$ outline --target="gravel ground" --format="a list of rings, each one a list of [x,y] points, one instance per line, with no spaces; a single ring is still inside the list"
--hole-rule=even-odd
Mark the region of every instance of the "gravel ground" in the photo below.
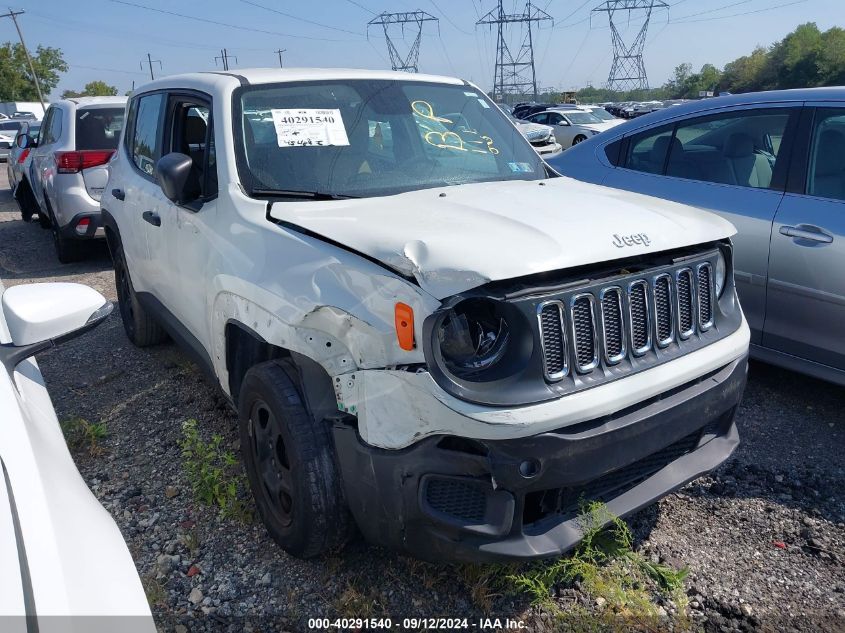
[[[491,593],[467,570],[426,564],[356,541],[341,553],[306,562],[288,556],[271,541],[260,524],[220,518],[214,510],[196,504],[183,472],[179,443],[182,421],[196,418],[204,434],[219,433],[233,450],[237,449],[237,419],[217,392],[172,344],[140,351],[128,343],[116,313],[95,332],[38,356],[61,421],[75,417],[105,422],[108,432],[99,455],[80,448],[73,453],[84,478],[122,530],[146,586],[160,630],[307,630],[309,617],[389,615],[396,621],[406,616],[492,617],[521,619],[531,631],[552,630],[549,611],[530,606],[528,599]],[[845,474],[841,457],[845,444],[845,389],[761,364],[752,364],[749,385],[737,418],[743,442],[735,457],[712,477],[704,477],[631,519],[639,550],[653,560],[690,568],[685,584],[693,623],[707,631],[784,630],[845,630]],[[7,189],[0,190],[0,275],[6,284],[61,280],[88,283],[114,301],[113,275],[106,247],[96,248],[86,262],[62,267],[55,257],[49,232],[22,222]],[[590,601],[575,588],[559,598],[560,605]]]

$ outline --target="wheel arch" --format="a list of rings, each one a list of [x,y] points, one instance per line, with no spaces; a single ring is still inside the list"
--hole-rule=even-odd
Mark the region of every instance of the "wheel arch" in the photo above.
[[[295,378],[301,394],[315,422],[321,422],[327,416],[337,410],[337,401],[332,384],[332,379],[322,365],[305,355],[268,342],[256,331],[242,322],[234,319],[230,319],[226,322],[224,331],[225,343],[225,365],[228,376],[228,386],[230,397],[237,408],[239,401],[239,395],[243,380],[249,369],[261,363],[281,359],[289,359],[295,367],[297,374]]]

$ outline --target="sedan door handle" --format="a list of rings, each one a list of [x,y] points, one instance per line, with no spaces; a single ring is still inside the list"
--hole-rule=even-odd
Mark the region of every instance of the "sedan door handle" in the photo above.
[[[143,219],[147,222],[154,226],[159,227],[161,226],[161,220],[160,216],[156,213],[152,211],[145,211],[142,215]]]
[[[819,228],[811,225],[803,225],[789,226],[784,225],[779,228],[779,233],[785,236],[823,243],[833,243],[833,236]]]
[[[123,201],[125,200],[125,193],[120,189],[112,189],[111,194],[117,199]]]

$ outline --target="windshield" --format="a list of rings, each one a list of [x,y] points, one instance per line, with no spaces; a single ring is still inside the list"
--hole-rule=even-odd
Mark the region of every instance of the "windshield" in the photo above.
[[[464,85],[448,85],[409,81],[352,80],[344,81],[289,83],[240,88],[235,114],[239,173],[246,188],[255,194],[271,195],[275,192],[307,192],[338,196],[364,197],[392,194],[424,188],[497,180],[538,179],[547,177],[541,159],[518,131],[483,94]]]
[[[573,124],[590,124],[601,123],[600,119],[588,112],[567,112],[563,115]]]
[[[596,117],[601,120],[613,120],[615,117],[608,112],[602,108],[597,108],[595,109],[591,109],[591,113]]]
[[[117,147],[123,123],[124,107],[98,107],[77,110],[76,121],[76,150],[103,150],[116,149]]]

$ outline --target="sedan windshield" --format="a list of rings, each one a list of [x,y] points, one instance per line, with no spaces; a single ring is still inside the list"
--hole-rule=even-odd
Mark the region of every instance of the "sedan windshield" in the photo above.
[[[432,187],[501,180],[533,180],[547,177],[541,159],[505,116],[482,93],[467,86],[391,80],[350,80],[344,81],[285,83],[241,88],[236,99],[235,127],[239,174],[246,188],[254,195],[278,195],[312,194],[310,198],[379,196]]]
[[[597,108],[595,109],[591,109],[591,112],[593,115],[601,120],[612,120],[616,118],[608,112],[602,108]]]
[[[600,119],[588,112],[567,112],[563,115],[573,124],[590,124],[601,123]]]

